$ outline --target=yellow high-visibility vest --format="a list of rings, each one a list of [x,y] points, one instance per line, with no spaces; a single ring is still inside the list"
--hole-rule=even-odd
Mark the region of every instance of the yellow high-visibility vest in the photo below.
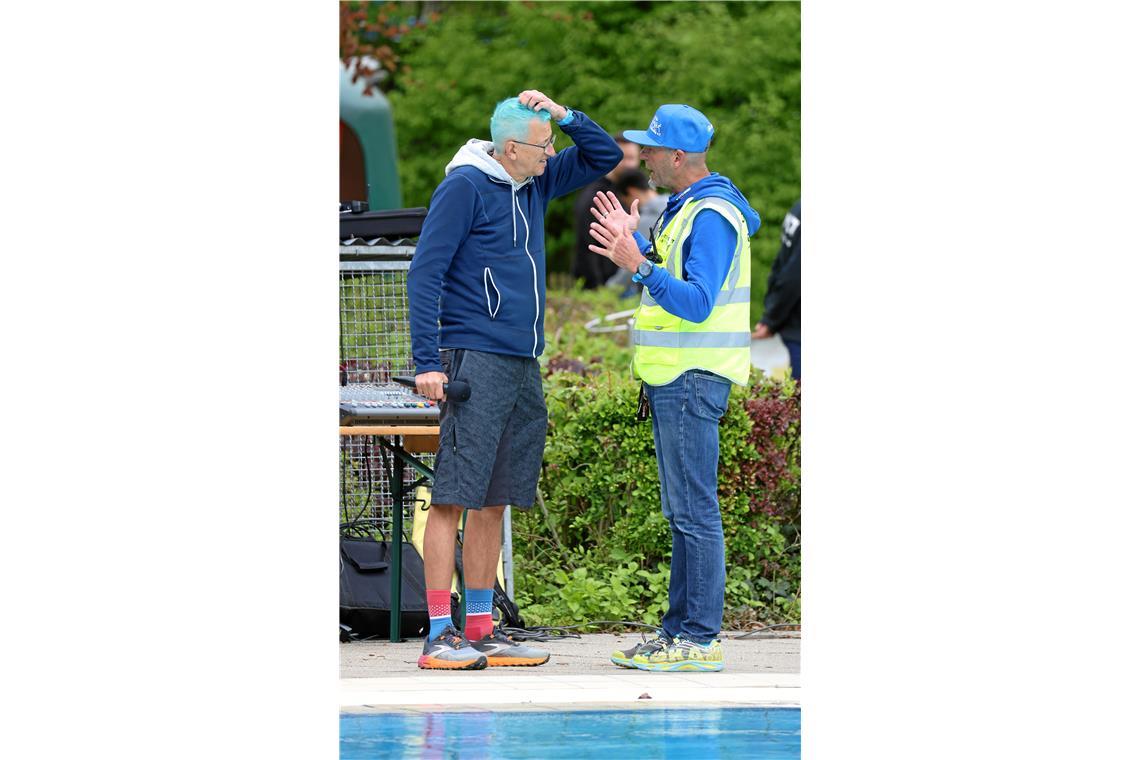
[[[717,294],[715,304],[708,318],[699,323],[688,322],[668,312],[650,296],[648,288],[643,288],[641,302],[635,317],[633,331],[634,354],[633,369],[635,375],[650,385],[665,385],[687,370],[705,369],[740,385],[747,385],[750,369],[750,246],[746,222],[740,211],[730,202],[722,198],[689,199],[656,237],[658,251],[664,258],[662,265],[671,277],[682,279],[682,248],[692,230],[693,223],[699,211],[714,210],[729,221],[737,232],[737,241],[729,271]]]

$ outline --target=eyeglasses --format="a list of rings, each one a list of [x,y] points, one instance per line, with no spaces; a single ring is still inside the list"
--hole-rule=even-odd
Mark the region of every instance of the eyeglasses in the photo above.
[[[524,145],[528,145],[532,147],[538,147],[544,151],[548,148],[553,148],[556,140],[556,136],[552,135],[549,140],[541,144],[536,144],[515,140],[514,142]]]

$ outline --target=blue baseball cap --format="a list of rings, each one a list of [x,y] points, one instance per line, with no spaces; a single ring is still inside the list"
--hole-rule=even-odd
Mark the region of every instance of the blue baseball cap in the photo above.
[[[714,128],[704,114],[688,105],[678,104],[666,104],[658,108],[646,131],[630,130],[622,132],[625,138],[636,144],[657,147],[663,147],[698,153],[706,151],[714,133]]]

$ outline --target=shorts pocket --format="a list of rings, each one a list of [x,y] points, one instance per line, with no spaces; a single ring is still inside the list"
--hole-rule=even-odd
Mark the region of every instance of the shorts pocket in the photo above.
[[[466,349],[444,349],[440,351],[441,364],[444,374],[448,376],[448,381],[459,379],[459,373],[461,372],[466,353]]]

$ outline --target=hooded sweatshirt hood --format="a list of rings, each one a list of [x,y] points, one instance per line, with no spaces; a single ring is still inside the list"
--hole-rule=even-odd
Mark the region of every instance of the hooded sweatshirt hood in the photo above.
[[[493,157],[494,142],[473,138],[460,148],[444,170],[445,176],[449,174],[454,170],[463,166],[473,166],[486,174],[493,179],[510,184],[513,190],[517,190],[531,182],[533,178],[528,177],[522,182],[516,182],[507,172],[500,162]]]
[[[746,198],[730,179],[717,173],[712,174],[692,184],[683,192],[669,196],[666,214],[667,219],[672,217],[688,198],[720,197],[730,202],[740,211],[746,222],[749,236],[754,235],[761,225],[761,220],[757,211],[750,206]]]
[[[505,168],[493,155],[494,142],[473,138],[460,148],[445,168],[445,177],[458,168],[469,166],[476,168],[495,181],[508,184],[512,191],[511,215],[512,219],[512,242],[517,244],[518,227],[515,215],[514,193],[531,183],[534,178],[528,177],[522,182],[516,182],[507,172]]]

